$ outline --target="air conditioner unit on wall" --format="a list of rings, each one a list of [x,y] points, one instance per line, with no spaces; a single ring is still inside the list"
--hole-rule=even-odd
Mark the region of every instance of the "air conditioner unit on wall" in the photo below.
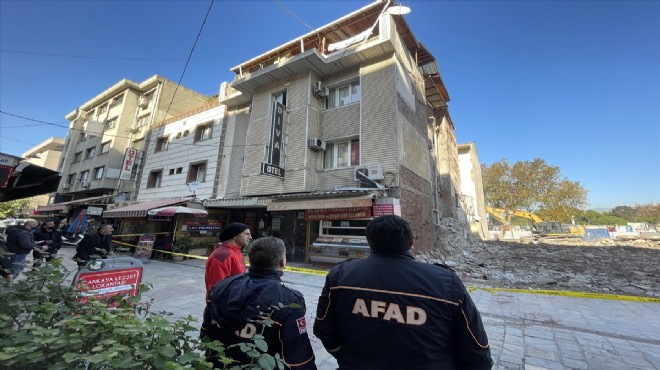
[[[313,150],[318,151],[322,151],[326,149],[326,142],[318,138],[311,138],[309,139],[308,140],[308,147]]]
[[[90,186],[90,182],[88,181],[81,181],[80,186],[84,188],[89,188]]]
[[[317,81],[314,85],[313,88],[313,92],[317,97],[322,98],[327,97],[329,94],[329,90],[321,81]]]
[[[370,165],[365,165],[355,168],[355,174],[354,172],[355,180],[359,181],[358,172],[372,180],[384,180],[382,165],[380,164],[372,164]]]
[[[63,184],[62,189],[66,190],[70,188],[70,185],[68,183],[64,183],[66,184]]]
[[[138,106],[142,108],[146,108],[149,104],[148,98],[147,100],[143,95],[142,97],[140,97],[138,102]]]

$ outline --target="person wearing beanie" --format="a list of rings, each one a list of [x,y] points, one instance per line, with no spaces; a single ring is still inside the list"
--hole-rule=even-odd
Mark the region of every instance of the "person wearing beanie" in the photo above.
[[[205,278],[207,297],[214,284],[230,276],[246,273],[245,264],[241,249],[247,246],[249,242],[252,238],[249,226],[241,223],[236,222],[227,224],[221,231],[219,237],[220,243],[208,258],[206,264]]]

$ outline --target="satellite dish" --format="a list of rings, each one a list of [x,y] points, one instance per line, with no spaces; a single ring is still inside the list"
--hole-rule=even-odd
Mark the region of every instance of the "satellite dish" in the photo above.
[[[187,185],[190,191],[193,192],[194,192],[199,189],[200,183],[199,181],[192,181],[194,182],[187,183]]]

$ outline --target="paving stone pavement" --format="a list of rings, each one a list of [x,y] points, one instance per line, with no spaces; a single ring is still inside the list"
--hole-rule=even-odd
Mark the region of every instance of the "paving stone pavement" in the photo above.
[[[479,289],[470,293],[480,311],[489,339],[495,369],[508,370],[519,369],[530,370],[553,369],[651,369],[660,370],[660,304],[503,292],[491,293]],[[144,299],[153,299],[153,310],[171,312],[174,319],[191,315],[201,321],[205,295],[204,276],[204,260],[187,260],[176,263],[159,260],[152,260],[144,266],[143,282],[150,282],[154,287],[144,295]],[[306,300],[308,332],[316,355],[316,363],[320,370],[336,369],[336,361],[323,348],[319,340],[311,332],[319,296],[325,277],[301,273],[285,272],[283,279],[285,284],[302,292]],[[60,252],[66,265],[74,269],[75,265],[70,258],[74,253],[73,249],[64,248]]]

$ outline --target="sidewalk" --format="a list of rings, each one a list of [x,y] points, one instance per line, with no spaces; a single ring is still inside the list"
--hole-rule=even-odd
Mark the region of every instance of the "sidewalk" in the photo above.
[[[548,369],[660,369],[660,304],[639,302],[578,298],[503,292],[492,293],[482,290],[470,293],[481,313],[489,338],[495,369],[523,369],[527,370]],[[173,313],[173,319],[190,315],[198,319],[197,325],[201,324],[205,293],[204,274],[204,260],[187,260],[178,263],[156,260],[145,264],[143,281],[153,284],[152,290],[143,295],[144,299],[154,299],[153,311],[165,311]],[[325,277],[291,272],[285,272],[283,279],[285,284],[302,292],[306,298],[308,331],[316,356],[316,363],[320,370],[336,369],[336,362],[323,348],[319,340],[311,332],[319,296]],[[60,252],[66,266],[75,268],[75,263],[71,259],[73,249],[64,248]]]

